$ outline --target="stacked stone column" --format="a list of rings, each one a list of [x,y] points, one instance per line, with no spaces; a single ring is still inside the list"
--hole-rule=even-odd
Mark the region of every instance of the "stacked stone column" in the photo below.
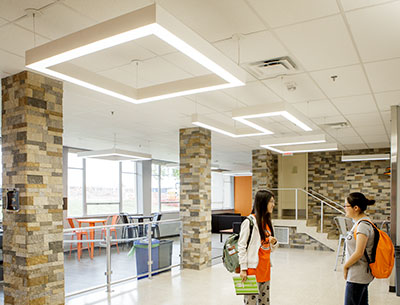
[[[3,223],[4,229],[3,250],[4,272],[4,304],[64,304],[64,274],[62,204],[62,142],[63,124],[62,104],[63,88],[61,82],[30,72],[24,71],[18,74],[2,79],[2,135],[3,199],[7,190],[16,188],[19,192],[20,212],[3,210]]]
[[[278,187],[278,171],[277,156],[272,154],[271,151],[264,149],[252,150],[252,189],[253,201],[255,195],[258,190],[276,188]],[[275,196],[275,202],[276,206],[274,210],[274,216],[275,218],[277,213],[278,207],[277,192],[274,192]]]
[[[183,264],[184,268],[199,270],[211,265],[211,131],[203,128],[188,128],[180,130],[180,215],[183,221]]]

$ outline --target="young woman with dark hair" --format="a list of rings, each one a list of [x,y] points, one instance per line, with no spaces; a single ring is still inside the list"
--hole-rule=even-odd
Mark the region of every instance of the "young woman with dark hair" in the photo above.
[[[270,305],[270,299],[270,256],[271,250],[277,246],[277,240],[274,236],[274,232],[271,220],[273,209],[275,205],[274,196],[272,192],[265,190],[261,190],[256,193],[252,213],[250,217],[253,224],[252,235],[250,236],[250,219],[244,220],[242,224],[238,243],[240,270],[241,268],[240,276],[244,282],[248,275],[255,275],[259,289],[259,295],[245,295],[244,300],[245,304],[254,305]]]
[[[355,192],[349,194],[345,201],[345,206],[346,217],[352,218],[355,223],[346,238],[346,261],[344,267],[344,278],[346,282],[345,298],[344,305],[368,305],[368,285],[374,278],[370,271],[368,263],[364,254],[365,250],[370,258],[374,242],[374,230],[371,224],[364,220],[371,220],[365,213],[367,206],[375,204],[375,200],[369,200],[361,193]]]

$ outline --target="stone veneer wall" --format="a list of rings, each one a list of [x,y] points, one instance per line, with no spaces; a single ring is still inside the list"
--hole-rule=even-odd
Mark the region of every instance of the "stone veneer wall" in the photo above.
[[[15,75],[2,79],[2,137],[3,197],[7,189],[15,188],[19,190],[20,212],[3,211],[4,238],[3,243],[4,265],[4,304],[64,304],[64,275],[62,190],[62,144],[63,122],[62,106],[63,88],[62,83],[40,75],[25,71]]]
[[[272,154],[270,150],[264,149],[257,150],[252,150],[252,188],[253,200],[254,202],[254,197],[257,191],[263,189],[269,189],[278,187],[278,160],[277,155]],[[278,207],[277,192],[274,191],[276,197],[275,200],[276,204],[273,217],[277,216]]]
[[[180,129],[180,213],[183,223],[183,264],[184,268],[199,270],[211,265],[211,160],[211,131],[206,129],[197,127],[197,128]]]
[[[300,249],[311,250],[328,251],[332,251],[331,249],[316,240],[308,235],[303,233],[297,233],[297,231],[295,227],[289,227],[289,244],[279,244],[280,249],[281,248],[291,248]]]
[[[367,211],[374,220],[385,220],[390,214],[390,176],[383,174],[390,165],[390,160],[376,161],[368,161],[346,162],[341,161],[342,152],[318,152],[318,153],[308,153],[308,182],[309,188],[331,199],[340,204],[344,204],[345,197],[351,192],[362,192],[369,198],[376,200],[376,204]],[[359,150],[345,151],[344,155],[377,154],[390,153],[390,148],[385,149],[379,149]],[[331,219],[339,214],[331,209],[326,209],[327,213],[324,222],[329,231],[336,230],[336,227]],[[313,200],[309,200],[309,217],[314,214],[320,214],[320,204]]]

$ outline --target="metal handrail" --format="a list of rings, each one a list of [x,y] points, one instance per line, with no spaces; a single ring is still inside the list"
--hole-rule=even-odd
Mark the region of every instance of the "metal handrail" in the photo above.
[[[66,297],[71,297],[80,294],[106,287],[106,292],[111,292],[111,286],[120,283],[134,279],[140,276],[147,276],[150,280],[153,274],[162,271],[169,270],[175,267],[179,267],[182,268],[183,264],[183,235],[182,230],[183,224],[181,218],[173,219],[154,221],[149,221],[133,223],[129,223],[110,225],[97,226],[93,227],[88,226],[68,229],[64,229],[63,233],[73,232],[79,230],[92,230],[105,229],[106,231],[105,239],[81,240],[64,240],[64,243],[71,243],[96,242],[105,243],[106,247],[106,273],[105,271],[106,280],[105,284],[96,286],[66,294]],[[111,274],[112,276],[111,261],[111,243],[119,241],[129,241],[142,239],[146,238],[151,241],[152,235],[151,225],[159,223],[173,223],[172,222],[179,223],[180,247],[180,263],[152,271],[152,244],[148,242],[148,272],[143,274],[138,275],[115,281],[112,281]],[[110,229],[118,227],[129,227],[133,225],[138,226],[149,226],[147,232],[147,236],[135,238],[117,239],[112,238]]]
[[[344,207],[340,204],[334,201],[323,195],[322,194],[315,191],[311,189],[309,189],[308,192],[314,193],[321,197],[327,201],[331,202],[331,203],[335,204],[335,205],[340,207],[342,208]]]
[[[298,217],[298,191],[300,191],[320,202],[321,206],[320,208],[321,210],[320,216],[321,220],[321,233],[323,232],[324,214],[324,205],[325,205],[333,209],[342,214],[345,214],[345,212],[339,209],[330,203],[317,197],[317,196],[301,188],[272,188],[269,190],[280,191],[295,191],[295,218],[297,221]],[[337,203],[331,200],[328,200],[338,206],[340,206],[343,210],[343,207]],[[319,195],[320,195],[320,194],[314,191],[313,192],[315,193]],[[323,196],[321,194],[321,197],[325,197]]]

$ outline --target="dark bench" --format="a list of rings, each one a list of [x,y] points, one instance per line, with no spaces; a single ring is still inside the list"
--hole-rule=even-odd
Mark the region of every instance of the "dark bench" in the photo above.
[[[213,214],[212,217],[212,233],[220,233],[221,230],[232,229],[233,227],[233,223],[241,223],[245,217],[241,216],[239,213],[235,214],[231,213],[233,214]]]

